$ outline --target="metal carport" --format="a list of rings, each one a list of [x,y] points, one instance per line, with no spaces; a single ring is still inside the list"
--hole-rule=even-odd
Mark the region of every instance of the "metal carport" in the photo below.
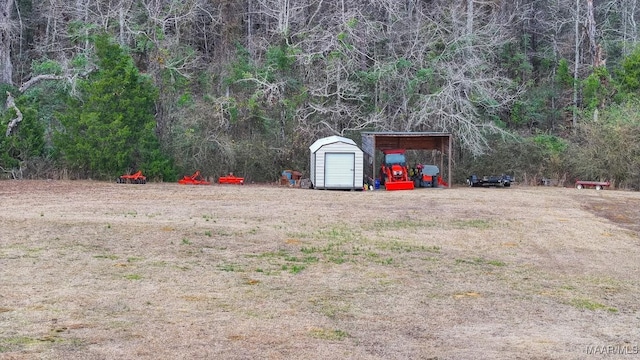
[[[447,171],[449,188],[452,183],[452,136],[450,133],[430,132],[362,132],[362,148],[364,155],[365,167],[370,166],[372,172],[364,171],[373,178],[376,173],[376,150],[398,149],[413,150],[435,150],[440,152],[440,169],[444,169],[444,155],[447,154]]]

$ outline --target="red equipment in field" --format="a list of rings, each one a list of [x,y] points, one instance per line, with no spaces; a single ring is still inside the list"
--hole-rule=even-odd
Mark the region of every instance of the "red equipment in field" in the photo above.
[[[588,181],[576,180],[575,187],[578,189],[582,189],[586,187],[591,187],[596,189],[597,190],[601,190],[605,188],[610,186],[610,182],[608,181],[603,182],[597,181]]]
[[[126,183],[141,184],[145,184],[146,182],[146,178],[143,174],[142,176],[142,171],[137,171],[136,173],[132,174],[126,174],[121,176],[117,179],[117,183]]]
[[[380,170],[381,182],[385,187],[386,190],[414,190],[414,182],[409,177],[408,169],[406,164],[405,151],[404,149],[395,149],[393,150],[383,150],[384,158],[383,163]]]
[[[187,185],[209,185],[212,183],[208,181],[207,181],[203,178],[202,177],[199,170],[192,175],[190,176],[185,176],[177,182],[180,184]]]
[[[228,174],[230,175],[220,177],[218,182],[220,183],[218,184],[234,184],[243,185],[244,183],[244,178],[242,177],[237,177],[233,175],[233,173]]]

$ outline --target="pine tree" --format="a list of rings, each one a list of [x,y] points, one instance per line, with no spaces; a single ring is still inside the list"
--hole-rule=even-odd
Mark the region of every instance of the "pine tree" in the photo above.
[[[59,117],[64,129],[57,134],[55,142],[62,154],[67,166],[80,174],[101,179],[110,178],[126,172],[141,170],[148,176],[172,181],[175,176],[170,160],[163,156],[154,133],[155,125],[154,111],[157,91],[150,79],[140,74],[129,55],[106,35],[100,35],[95,38],[95,48],[98,70],[78,84],[79,96],[68,98],[66,112]]]

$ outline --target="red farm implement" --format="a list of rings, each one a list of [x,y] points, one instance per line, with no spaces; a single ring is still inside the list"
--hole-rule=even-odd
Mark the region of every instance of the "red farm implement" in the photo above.
[[[119,177],[116,181],[118,183],[146,184],[146,178],[143,174],[142,176],[142,171],[137,171],[136,173],[132,174],[126,174]]]
[[[199,170],[192,175],[190,176],[185,176],[177,182],[180,184],[187,185],[209,185],[212,183],[210,182],[205,180],[201,175]]]
[[[242,177],[237,177],[233,175],[233,173],[228,174],[230,175],[220,177],[218,181],[219,184],[234,184],[243,185],[244,183],[244,178]]]
[[[597,181],[588,181],[576,180],[575,186],[577,189],[590,188],[594,188],[597,190],[601,190],[605,188],[610,186],[610,182],[608,181],[603,182]]]

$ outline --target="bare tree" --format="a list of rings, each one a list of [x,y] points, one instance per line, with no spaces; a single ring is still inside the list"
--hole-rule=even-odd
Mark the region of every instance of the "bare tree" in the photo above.
[[[574,82],[573,103],[572,126],[575,132],[577,124],[578,100],[579,100],[578,96],[580,57],[581,40],[580,31],[580,0],[576,0],[574,17],[575,23],[575,36],[574,59]]]
[[[636,19],[636,14],[638,10],[638,5],[637,0],[627,0],[625,4],[621,7],[623,10],[623,32],[624,54],[628,55],[630,51],[629,49],[630,47],[626,44],[629,42],[635,45],[638,43],[638,29]]]
[[[639,9],[637,0],[610,0],[597,2],[597,6],[593,6],[594,19],[601,38],[601,43],[605,42],[616,46],[620,48],[622,57],[630,54],[636,46],[638,42],[638,33],[637,18]]]
[[[594,68],[599,67],[603,65],[602,49],[597,40],[595,13],[593,0],[587,0],[587,34],[589,41],[589,47],[591,58],[591,63]]]
[[[13,23],[12,19],[14,0],[0,0],[0,83],[13,84],[13,65],[11,55],[11,48],[13,36]]]

